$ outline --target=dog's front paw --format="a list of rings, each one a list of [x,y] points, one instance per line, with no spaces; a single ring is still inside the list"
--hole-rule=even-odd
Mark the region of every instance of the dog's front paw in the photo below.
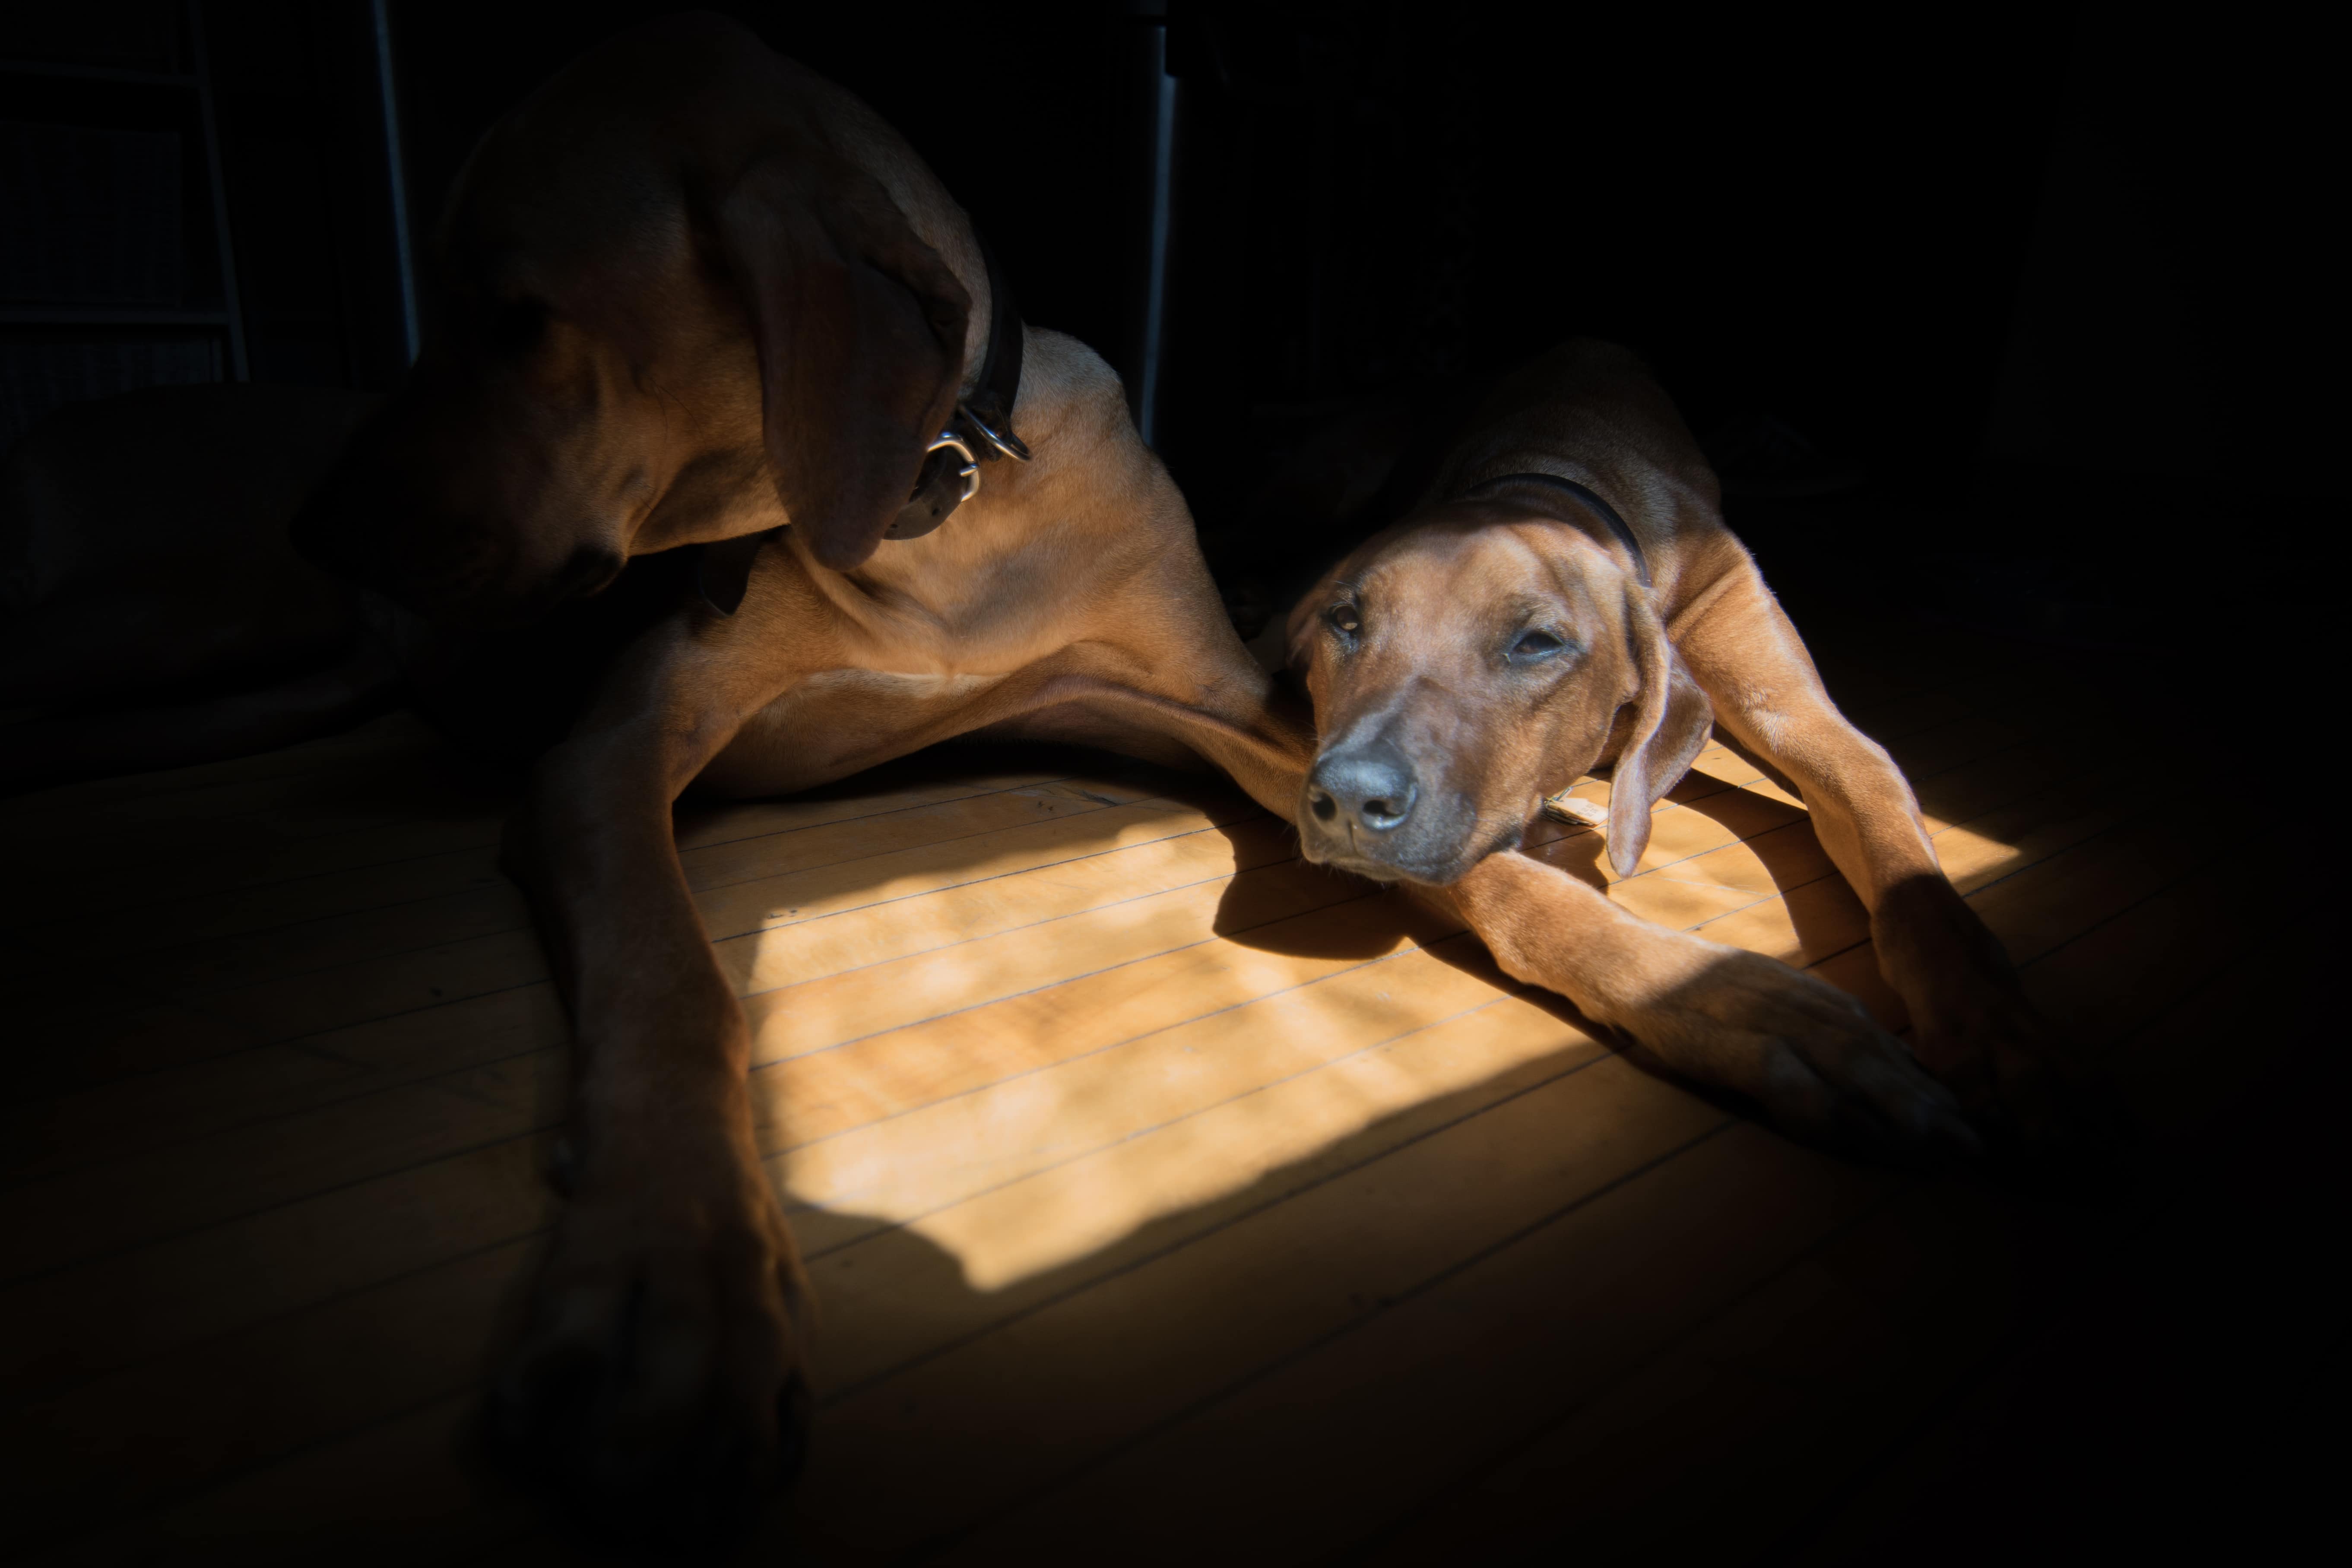
[[[712,1146],[583,1171],[534,1298],[531,1325],[495,1384],[488,1416],[500,1457],[598,1536],[656,1550],[691,1551],[719,1546],[748,1524],[760,1500],[796,1474],[805,1447],[810,1402],[800,1371],[798,1320],[803,1288],[789,1229],[753,1163],[714,1136]]]
[[[2112,1155],[2129,1142],[2127,1126],[2119,1112],[2085,1069],[2067,1055],[2052,1026],[2037,1013],[2005,970],[1959,990],[1958,1000],[1948,1005],[1914,1006],[1919,1058],[1947,1085],[1995,1146],[2036,1164],[2095,1162]]]
[[[1669,965],[1653,962],[1639,968],[1653,977],[1644,993],[1611,1007],[1612,1019],[1665,1066],[1694,1080],[1731,1089],[1756,1101],[1779,1126],[1806,1140],[1910,1163],[1935,1163],[1974,1155],[1981,1147],[1953,1094],[1920,1066],[1902,1041],[1882,1029],[1854,998],[1779,962],[1750,952],[1681,936]]]
[[[1940,876],[1927,876],[1899,885],[1884,895],[1873,925],[1882,969],[1907,1005],[1914,1025],[1918,1061],[1948,1086],[1995,1149],[2038,1164],[2097,1163],[2127,1142],[2126,1124],[2090,1074],[2029,1001],[2001,942]]]

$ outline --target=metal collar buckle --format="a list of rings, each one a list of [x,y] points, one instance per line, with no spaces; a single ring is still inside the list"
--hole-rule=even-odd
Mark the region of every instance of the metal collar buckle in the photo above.
[[[929,444],[912,496],[883,536],[893,541],[919,538],[936,530],[958,506],[971,500],[981,488],[980,462],[1003,455],[1024,463],[1033,459],[1030,448],[1007,428],[1001,432],[974,413],[968,404],[958,404],[953,423]]]
[[[962,489],[956,500],[958,504],[971,498],[979,489],[981,480],[977,457],[966,441],[951,429],[943,432],[926,447],[926,462],[935,454],[950,450],[961,458],[963,466],[953,470],[953,477],[962,481]]]
[[[971,443],[953,427],[944,430],[928,445],[912,495],[884,533],[885,540],[904,540],[920,537],[936,530],[959,506],[977,493],[980,487],[979,458]]]
[[[960,404],[957,411],[963,420],[999,453],[1023,462],[1031,460],[1033,454],[1024,442],[1010,430],[1009,421],[1000,420],[1005,426],[1002,433],[982,419],[969,405]]]

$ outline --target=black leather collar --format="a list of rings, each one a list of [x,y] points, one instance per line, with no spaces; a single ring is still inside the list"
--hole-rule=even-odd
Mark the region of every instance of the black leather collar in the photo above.
[[[1032,454],[1012,429],[1012,412],[1016,403],[1023,364],[1024,333],[1008,283],[992,250],[976,235],[990,286],[992,307],[984,359],[973,393],[959,402],[946,427],[929,447],[910,499],[883,536],[888,541],[918,538],[937,529],[955,509],[979,489],[978,464],[1006,456],[1026,462]]]
[[[1506,475],[1480,481],[1465,493],[1465,498],[1481,495],[1515,483],[1534,483],[1569,493],[1598,515],[1631,556],[1638,579],[1646,588],[1653,584],[1647,559],[1635,535],[1618,511],[1600,494],[1581,484],[1553,474],[1529,471]]]
[[[979,486],[978,465],[1005,456],[1026,462],[1032,455],[1012,428],[1012,412],[1017,402],[1024,354],[1024,331],[1007,279],[984,239],[978,241],[990,288],[992,309],[983,363],[972,395],[958,402],[947,426],[929,447],[910,499],[883,535],[886,540],[909,540],[935,531]],[[778,529],[701,545],[695,570],[701,597],[722,614],[732,615],[743,600],[751,566],[761,546],[782,530]]]

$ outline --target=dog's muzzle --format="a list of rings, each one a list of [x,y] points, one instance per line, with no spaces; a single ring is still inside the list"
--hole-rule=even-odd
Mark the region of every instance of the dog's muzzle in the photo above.
[[[1456,879],[1482,857],[1517,841],[1486,843],[1478,838],[1479,815],[1474,800],[1447,787],[1444,778],[1424,776],[1402,749],[1382,737],[1322,754],[1315,763],[1302,794],[1297,824],[1307,859],[1382,881],[1407,880],[1442,886]]]
[[[1421,793],[1410,763],[1395,746],[1384,741],[1375,741],[1342,752],[1328,753],[1318,759],[1307,783],[1307,815],[1325,828],[1384,837],[1402,826],[1412,815]]]
[[[1318,757],[1305,788],[1298,823],[1308,859],[1384,880],[1413,875],[1417,843],[1424,836],[1411,830],[1423,793],[1411,763],[1398,748],[1384,740],[1376,740]]]

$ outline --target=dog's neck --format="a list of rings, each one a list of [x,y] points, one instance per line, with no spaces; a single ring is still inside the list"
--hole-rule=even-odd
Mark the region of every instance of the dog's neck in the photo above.
[[[1190,514],[1138,507],[1133,498],[1151,493],[1150,454],[1137,438],[1118,377],[1093,351],[1060,333],[1026,328],[1024,369],[1014,419],[1034,451],[1034,462],[1000,463],[950,525],[920,539],[886,545],[846,574],[824,570],[788,531],[781,540],[812,585],[838,613],[852,641],[889,647],[899,658],[919,648],[933,648],[943,663],[968,669],[1013,668],[1052,651],[1029,640],[1049,633],[1056,647],[1068,639],[1074,605],[1102,598],[1101,581],[1132,570],[1151,551],[1190,542]]]

